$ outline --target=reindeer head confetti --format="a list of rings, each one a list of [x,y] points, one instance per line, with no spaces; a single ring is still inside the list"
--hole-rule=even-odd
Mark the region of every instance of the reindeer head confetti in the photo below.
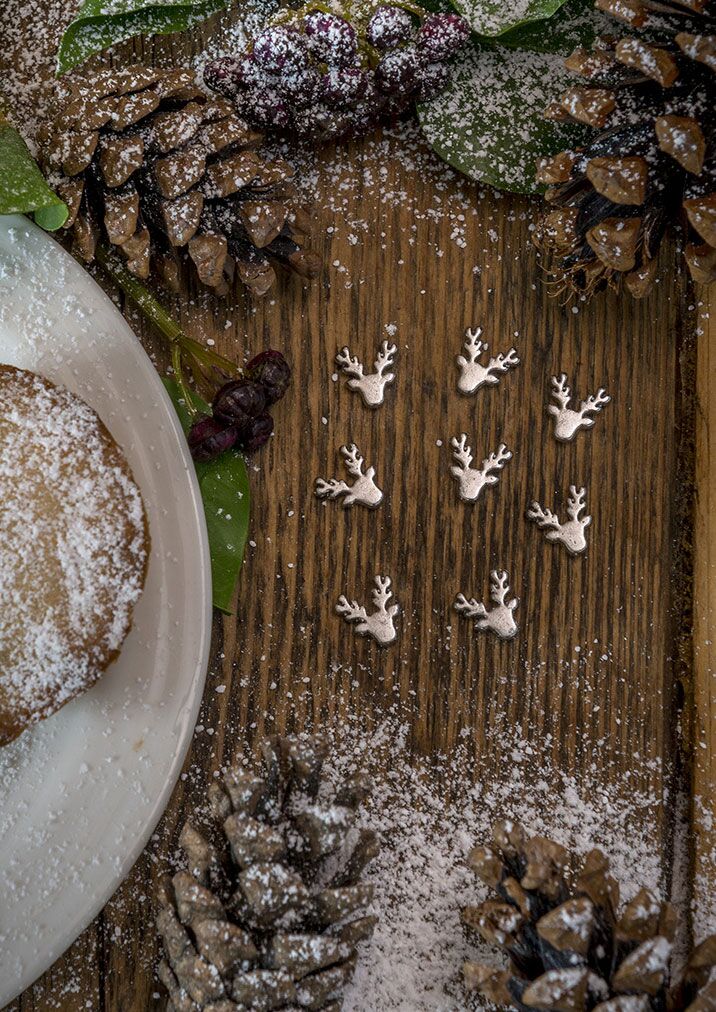
[[[483,331],[479,326],[476,330],[466,329],[466,339],[464,345],[465,355],[461,354],[456,359],[460,374],[457,385],[459,392],[468,395],[475,393],[482,385],[494,385],[498,383],[502,375],[512,368],[518,365],[520,361],[514,348],[510,348],[506,354],[498,354],[495,358],[490,358],[487,364],[481,364],[479,360],[484,352],[488,351],[488,344],[479,339]]]
[[[344,459],[346,470],[356,479],[351,486],[336,478],[325,480],[321,478],[316,479],[315,495],[320,498],[333,500],[343,497],[343,507],[350,507],[356,503],[373,509],[380,505],[383,499],[383,493],[375,481],[375,468],[371,466],[363,472],[364,460],[355,444],[351,444],[347,446],[341,446],[340,451]]]
[[[468,618],[476,618],[475,626],[478,630],[491,632],[503,639],[512,639],[519,631],[513,614],[519,603],[517,598],[506,600],[510,591],[508,574],[504,571],[491,571],[491,599],[495,607],[488,610],[484,604],[472,599],[467,600],[462,593],[458,594],[454,607],[456,611]]]
[[[580,515],[586,508],[585,498],[586,492],[585,488],[578,489],[572,484],[570,491],[567,508],[568,521],[561,522],[558,516],[548,509],[543,509],[538,502],[533,502],[526,516],[546,532],[546,539],[551,542],[558,543],[564,546],[570,554],[575,555],[585,552],[587,548],[586,533],[587,526],[591,523],[592,517],[587,515],[580,519]]]
[[[400,608],[396,603],[387,605],[392,595],[390,578],[377,575],[375,579],[376,588],[372,591],[372,597],[376,610],[371,615],[367,614],[366,609],[355,601],[348,601],[346,597],[342,595],[337,602],[336,610],[348,622],[356,623],[356,633],[371,636],[379,645],[384,646],[394,642],[397,637],[394,620]]]
[[[451,473],[458,483],[458,495],[464,502],[474,502],[478,499],[483,488],[496,484],[499,476],[493,472],[501,470],[512,456],[503,443],[496,450],[483,460],[480,469],[470,467],[473,459],[471,447],[467,444],[468,436],[463,432],[459,439],[453,436],[451,443],[456,464],[451,467]]]
[[[558,401],[556,405],[550,404],[547,408],[548,413],[555,417],[555,436],[558,441],[571,441],[580,429],[591,428],[595,423],[595,419],[591,415],[598,413],[611,399],[602,387],[595,394],[582,401],[578,409],[572,409],[568,406],[572,397],[566,374],[562,374],[558,377],[552,377],[552,398]]]
[[[384,402],[384,389],[394,381],[395,375],[387,370],[392,366],[397,350],[397,346],[384,341],[381,346],[374,363],[375,372],[366,374],[363,366],[357,357],[351,355],[348,347],[344,347],[336,357],[336,363],[343,372],[350,377],[347,384],[350,389],[360,393],[366,405],[373,408],[379,406]]]

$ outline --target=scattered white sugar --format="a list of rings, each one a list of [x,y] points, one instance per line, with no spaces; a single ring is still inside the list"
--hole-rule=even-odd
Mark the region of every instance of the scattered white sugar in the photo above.
[[[21,713],[26,720],[37,721],[92,684],[119,648],[129,628],[132,608],[141,593],[147,552],[144,512],[139,490],[130,477],[127,466],[91,408],[68,391],[50,384],[30,372],[0,371],[0,653],[0,717],[6,725]]]
[[[367,768],[375,783],[361,822],[379,831],[383,850],[370,867],[367,878],[376,886],[375,909],[380,918],[373,939],[363,947],[353,983],[349,986],[344,1006],[346,1012],[455,1012],[468,1008],[488,1008],[477,998],[468,999],[460,982],[460,967],[465,959],[495,961],[495,953],[467,938],[459,921],[459,906],[483,900],[488,893],[464,864],[471,847],[489,840],[491,825],[501,817],[521,821],[531,834],[545,834],[583,854],[596,845],[608,854],[624,900],[630,899],[643,885],[660,895],[662,873],[658,826],[661,798],[635,791],[632,784],[569,777],[538,755],[536,747],[516,733],[494,736],[488,744],[492,759],[499,755],[500,780],[480,772],[466,742],[450,754],[416,762],[408,746],[408,726],[386,717],[371,733],[350,723],[334,733],[326,769],[335,782],[360,768]]]
[[[540,119],[550,100],[568,87],[572,79],[565,69],[560,55],[485,49],[477,60],[470,50],[458,58],[454,70],[454,86],[428,103],[423,121],[427,136],[440,143],[446,159],[460,158],[463,164],[474,163],[494,173],[508,185],[522,187],[529,185],[534,173],[534,159],[539,152],[531,141],[532,121]],[[524,158],[515,158],[516,144],[524,150]],[[496,137],[510,138],[502,145],[496,142]],[[521,109],[519,119],[515,117],[515,106]]]
[[[35,153],[38,128],[47,117],[53,97],[56,53],[61,35],[81,5],[82,0],[48,0],[42,3],[29,3],[25,0],[4,0],[0,22],[0,45],[3,58],[0,62],[2,69],[2,89],[10,118],[22,133],[31,148]]]
[[[695,797],[693,804],[693,817],[696,829],[702,834],[700,842],[699,866],[693,887],[693,920],[695,928],[694,933],[697,941],[712,933],[716,933],[716,891],[713,886],[716,879],[716,836],[713,832],[716,828],[712,798]],[[707,848],[711,840],[711,850]]]

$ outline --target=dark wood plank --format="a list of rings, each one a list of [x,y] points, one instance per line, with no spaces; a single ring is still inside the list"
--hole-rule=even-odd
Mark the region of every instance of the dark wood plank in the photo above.
[[[690,741],[694,757],[694,772],[691,813],[694,850],[694,901],[695,933],[699,938],[716,927],[716,907],[713,884],[716,873],[716,827],[713,819],[716,795],[716,638],[714,634],[716,619],[716,295],[703,290],[699,323],[697,370],[696,456],[695,558],[693,632],[693,694],[694,702]]]

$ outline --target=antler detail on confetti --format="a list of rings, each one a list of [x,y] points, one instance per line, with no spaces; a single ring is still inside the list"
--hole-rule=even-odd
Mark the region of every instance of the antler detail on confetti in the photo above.
[[[393,595],[391,589],[391,578],[377,575],[375,579],[376,586],[372,593],[373,602],[377,610],[369,616],[364,607],[359,605],[356,601],[348,601],[346,597],[342,595],[337,602],[336,611],[340,614],[349,622],[357,622],[356,631],[362,635],[370,635],[381,645],[387,645],[393,642],[397,636],[394,620],[399,611],[397,603],[388,606],[388,602]]]
[[[357,358],[351,355],[348,347],[344,347],[336,357],[336,362],[343,372],[352,377],[347,384],[350,389],[359,391],[365,404],[371,407],[376,407],[383,403],[385,388],[394,381],[395,377],[393,373],[385,371],[392,365],[397,351],[397,346],[384,341],[381,345],[374,363],[375,372],[366,375],[362,364]]]
[[[561,441],[570,441],[580,429],[591,428],[595,423],[595,419],[590,416],[599,412],[611,399],[602,387],[596,393],[581,401],[579,409],[573,409],[568,406],[571,400],[571,390],[567,382],[566,373],[559,376],[552,377],[552,398],[558,403],[548,405],[547,410],[555,419],[555,437]]]
[[[471,468],[473,457],[471,448],[468,444],[468,436],[463,432],[459,439],[453,436],[451,443],[456,464],[451,467],[451,473],[458,482],[458,494],[463,501],[472,502],[476,501],[484,487],[496,484],[499,476],[492,472],[501,470],[512,456],[503,443],[483,461],[479,469]]]
[[[488,610],[486,606],[472,598],[467,600],[462,593],[458,594],[455,604],[455,610],[469,618],[476,618],[475,627],[481,631],[489,631],[504,639],[509,639],[515,636],[518,630],[513,614],[518,605],[518,598],[513,598],[508,601],[507,597],[510,591],[508,574],[504,571],[491,571],[491,599],[495,606]]]
[[[511,348],[506,354],[499,354],[495,357],[490,359],[486,365],[481,364],[479,360],[483,352],[488,350],[488,344],[479,339],[483,331],[479,327],[475,330],[467,329],[464,345],[466,356],[461,354],[456,359],[460,372],[458,383],[458,390],[465,394],[472,394],[484,385],[493,385],[499,382],[500,376],[511,368],[519,364],[519,359],[515,349]]]
[[[547,530],[546,537],[548,541],[562,544],[572,555],[582,554],[587,549],[586,528],[591,523],[592,517],[586,516],[580,519],[580,515],[586,508],[586,488],[577,489],[573,484],[569,489],[570,494],[567,507],[568,521],[562,523],[557,515],[548,509],[544,509],[539,503],[533,502],[527,513],[527,517],[532,520],[541,528]]]
[[[335,478],[325,480],[320,478],[316,479],[315,493],[317,497],[327,499],[336,499],[344,495],[343,507],[349,507],[356,503],[372,508],[378,507],[383,499],[382,491],[375,482],[375,469],[371,466],[363,473],[364,460],[355,444],[350,445],[339,448],[344,459],[346,470],[357,479],[351,486]]]
[[[356,356],[351,356],[348,346],[346,346],[336,355],[336,363],[347,375],[359,378],[363,377],[363,366]]]

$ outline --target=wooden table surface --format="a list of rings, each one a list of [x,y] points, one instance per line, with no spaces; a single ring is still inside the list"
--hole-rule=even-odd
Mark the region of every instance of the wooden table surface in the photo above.
[[[714,778],[708,629],[713,620],[713,480],[708,437],[716,399],[716,331],[682,274],[671,272],[642,303],[608,294],[573,309],[549,298],[528,235],[533,207],[526,199],[480,191],[456,177],[446,184],[391,157],[382,191],[404,192],[404,199],[385,202],[375,187],[352,187],[346,213],[319,202],[314,243],[327,267],[310,289],[286,276],[271,298],[253,304],[240,292],[229,302],[198,297],[193,285],[175,308],[186,329],[238,361],[270,345],[285,352],[294,366],[294,385],[276,410],[277,438],[254,460],[250,541],[233,617],[216,615],[207,689],[198,732],[158,833],[112,901],[62,958],[11,1007],[26,1012],[54,1009],[144,1010],[155,1006],[157,944],[153,920],[158,857],[173,852],[179,829],[216,768],[266,732],[336,724],[350,715],[372,721],[397,701],[412,722],[411,747],[417,755],[452,748],[464,728],[473,729],[476,774],[500,782],[506,757],[489,745],[493,730],[515,729],[570,775],[630,785],[666,799],[657,811],[664,889],[687,882],[704,890],[713,841],[693,823],[689,854],[674,845],[676,821],[695,812],[676,803],[696,778],[699,810],[710,810]],[[384,481],[385,503],[377,512],[319,504],[312,492],[315,476],[340,475],[339,445],[355,440]],[[381,409],[372,413],[333,376],[335,353],[344,343],[369,362],[389,327],[397,345],[396,378]],[[377,573],[390,575],[401,607],[398,642],[385,650],[357,636],[333,611],[340,593],[366,601]],[[485,601],[491,568],[506,568],[518,599],[519,637],[511,643],[476,633],[450,609],[458,591]],[[587,555],[571,559],[524,518],[532,499],[564,512],[569,484],[586,485],[591,524]],[[465,328],[480,325],[493,353],[515,346],[522,363],[499,383],[470,399],[456,395],[456,366]],[[515,454],[497,483],[476,506],[459,503],[450,473],[450,437],[467,431],[478,461],[503,440]],[[546,408],[551,376],[563,372],[580,398],[604,385],[612,398],[590,432],[557,444]],[[470,198],[462,245],[453,241],[454,216],[429,213],[453,200],[458,188]],[[189,57],[202,44],[200,34],[147,47],[147,58]],[[359,143],[349,153],[354,177],[363,163],[375,173],[375,147]],[[356,244],[346,222],[360,219],[370,224]],[[156,351],[153,337],[131,310],[128,318]],[[698,637],[697,666],[692,666],[692,621]],[[696,601],[692,598],[693,556],[698,556]]]

